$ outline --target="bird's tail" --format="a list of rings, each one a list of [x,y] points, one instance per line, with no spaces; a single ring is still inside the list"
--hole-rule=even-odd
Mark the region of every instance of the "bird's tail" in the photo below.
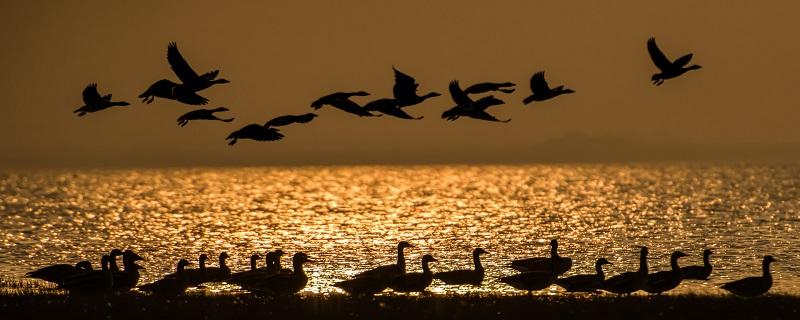
[[[527,97],[523,100],[523,104],[527,105],[534,101],[534,97],[533,96],[529,96]]]

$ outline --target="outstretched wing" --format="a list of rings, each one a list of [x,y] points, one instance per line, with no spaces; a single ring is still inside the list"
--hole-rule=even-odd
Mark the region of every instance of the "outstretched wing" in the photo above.
[[[688,64],[691,60],[693,56],[694,55],[690,53],[690,54],[685,55],[676,60],[675,61],[673,64],[674,66],[679,68],[684,66]]]
[[[208,103],[208,99],[199,95],[195,93],[186,93],[178,95],[177,94],[176,100],[183,103],[193,105],[204,105]]]
[[[531,90],[533,94],[549,92],[550,90],[549,86],[545,79],[544,71],[540,71],[535,73],[531,78],[530,83]]]
[[[395,78],[395,83],[393,89],[393,93],[396,99],[402,100],[416,97],[416,93],[418,85],[415,80],[415,79],[401,72],[393,67],[394,74]]]
[[[171,42],[168,46],[168,51],[167,58],[170,65],[172,69],[179,79],[185,84],[189,84],[195,81],[199,76],[190,66],[180,53],[175,42]]]
[[[88,106],[97,105],[103,102],[103,99],[100,95],[97,90],[97,83],[92,83],[87,86],[83,91],[82,96],[84,103]]]
[[[672,63],[668,59],[658,47],[654,38],[649,38],[647,42],[647,47],[651,58],[654,63],[659,69],[663,71],[668,70],[672,68]]]
[[[423,118],[422,117],[416,118],[410,115],[398,107],[394,107],[390,106],[388,107],[382,108],[378,110],[378,111],[388,115],[404,119],[418,120]]]
[[[486,111],[482,110],[475,110],[477,111],[470,112],[468,115],[469,117],[482,120],[497,122],[508,122],[512,119],[503,120],[500,120],[489,114]]]
[[[472,101],[462,90],[459,85],[458,80],[452,80],[449,86],[449,90],[452,98],[455,103],[460,106],[466,105],[472,103]]]

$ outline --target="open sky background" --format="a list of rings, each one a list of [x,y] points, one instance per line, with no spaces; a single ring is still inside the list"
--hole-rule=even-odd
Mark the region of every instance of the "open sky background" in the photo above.
[[[630,1],[9,1],[0,2],[1,69],[0,168],[43,167],[118,167],[251,165],[668,161],[800,161],[800,64],[799,1]],[[269,144],[244,140],[232,148],[223,140],[229,133],[249,123],[262,123],[275,116],[311,112],[310,102],[332,91],[365,90],[373,94],[357,102],[390,96],[393,83],[392,65],[419,80],[421,93],[435,91],[446,94],[407,109],[412,115],[425,115],[424,121],[410,121],[389,117],[361,118],[327,107],[316,112],[321,116],[310,124],[284,127],[285,140]],[[176,118],[193,107],[162,99],[145,106],[136,97],[155,81],[164,78],[177,80],[166,61],[166,46],[175,40],[184,56],[198,73],[218,68],[230,84],[215,86],[200,93],[210,99],[209,107],[227,106],[234,123],[195,122],[182,129],[176,125]],[[508,125],[465,119],[447,123],[439,115],[452,105],[446,85],[455,78],[466,85],[483,81],[511,81],[519,84],[518,92],[500,97],[508,103],[490,110],[499,118],[513,118]],[[655,71],[644,45],[650,36],[654,37],[670,59],[690,52],[703,68],[655,88],[648,79]],[[102,92],[133,103],[128,109],[112,109],[78,118],[71,112],[82,104],[81,89],[95,81]],[[546,70],[550,85],[564,84],[578,92],[539,104],[522,106],[532,72]]]

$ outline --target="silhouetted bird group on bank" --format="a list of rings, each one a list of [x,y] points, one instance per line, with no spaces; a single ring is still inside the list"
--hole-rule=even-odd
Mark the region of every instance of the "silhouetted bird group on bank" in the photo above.
[[[546,289],[555,284],[568,292],[580,292],[597,293],[601,290],[616,294],[630,294],[640,290],[657,295],[675,288],[684,280],[708,280],[713,270],[709,258],[713,251],[706,249],[703,253],[703,265],[680,267],[677,260],[688,255],[678,250],[671,254],[669,270],[650,273],[648,267],[648,247],[642,247],[639,256],[639,268],[635,271],[624,272],[606,279],[602,266],[612,264],[605,258],[598,258],[594,264],[596,273],[559,277],[572,268],[572,259],[558,255],[558,241],[551,240],[550,257],[535,257],[511,261],[510,267],[521,273],[498,279],[514,288],[529,292]],[[229,255],[224,251],[219,256],[218,268],[206,266],[208,256],[202,253],[198,259],[199,267],[195,269],[186,268],[192,263],[185,259],[178,260],[176,271],[152,283],[138,286],[138,290],[156,295],[173,296],[182,294],[189,288],[212,282],[223,282],[237,285],[250,292],[269,295],[289,295],[301,291],[307,284],[309,279],[302,266],[312,261],[307,254],[300,252],[293,255],[291,270],[281,267],[281,257],[286,255],[281,249],[265,253],[265,267],[258,267],[258,260],[262,258],[258,253],[251,256],[248,270],[233,272],[226,262]],[[430,263],[439,261],[429,254],[423,255],[421,262],[422,272],[406,272],[405,249],[415,247],[408,242],[402,240],[397,246],[397,263],[376,267],[356,274],[347,280],[336,282],[334,286],[354,296],[371,296],[387,289],[402,293],[423,292],[437,279],[447,285],[460,285],[481,286],[486,273],[479,256],[490,253],[481,248],[475,248],[472,253],[474,268],[433,273]],[[102,294],[125,292],[137,287],[141,267],[135,263],[143,258],[131,251],[115,249],[101,258],[101,270],[93,270],[90,261],[81,261],[74,265],[60,264],[49,266],[27,273],[25,277],[36,278],[55,283],[72,294]],[[751,297],[766,293],[772,287],[772,279],[769,268],[771,262],[777,261],[771,256],[764,256],[761,277],[750,277],[722,284],[720,288],[737,295]],[[116,256],[122,256],[124,269],[120,270],[116,263]]]
[[[361,105],[351,98],[370,95],[366,91],[346,92],[337,92],[321,97],[312,103],[311,107],[317,110],[327,105],[360,117],[374,117],[384,115],[411,120],[421,120],[423,116],[415,117],[406,112],[404,108],[420,104],[428,99],[440,96],[438,92],[431,92],[421,95],[417,94],[419,85],[414,78],[393,67],[394,76],[393,97],[377,99]],[[192,68],[179,51],[176,43],[172,42],[167,47],[167,61],[180,82],[164,79],[158,80],[139,96],[146,103],[152,103],[156,97],[173,100],[190,105],[205,105],[209,100],[197,93],[216,84],[230,83],[225,79],[217,79],[220,70],[213,70],[200,75]],[[512,119],[500,120],[486,111],[490,107],[506,103],[493,95],[470,97],[491,92],[508,93],[514,92],[515,83],[507,82],[500,83],[490,82],[477,83],[462,90],[457,79],[449,83],[450,95],[455,105],[442,113],[442,119],[453,121],[463,117],[495,122],[508,122]],[[249,139],[259,141],[272,141],[281,140],[284,136],[276,127],[296,123],[308,123],[318,115],[311,113],[302,115],[289,115],[276,118],[263,125],[255,123],[244,126],[228,135],[229,145],[235,145],[239,139]],[[692,58],[692,54],[687,54],[674,61],[670,61],[657,46],[654,39],[650,38],[647,43],[647,48],[651,58],[660,71],[651,78],[654,84],[661,85],[665,80],[677,77],[688,71],[702,68],[697,65],[686,66]],[[545,79],[544,71],[534,72],[530,80],[531,94],[521,101],[526,105],[551,99],[564,94],[570,94],[576,92],[561,85],[551,88]],[[98,93],[96,84],[90,84],[83,92],[84,106],[74,111],[80,116],[115,106],[128,106],[127,101],[111,102],[111,95],[102,96]],[[221,107],[213,109],[199,109],[188,112],[180,116],[176,122],[182,127],[195,120],[216,120],[230,123],[234,118],[222,119],[213,114],[230,110]]]

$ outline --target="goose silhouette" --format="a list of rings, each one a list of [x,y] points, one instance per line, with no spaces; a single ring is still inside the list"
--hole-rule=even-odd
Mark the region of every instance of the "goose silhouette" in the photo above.
[[[429,263],[438,261],[431,255],[427,254],[422,257],[422,272],[408,273],[404,273],[395,278],[390,284],[389,287],[398,292],[423,292],[432,283],[434,276],[432,271],[430,270]]]
[[[215,84],[223,84],[231,82],[224,79],[216,79],[220,70],[213,70],[203,74],[199,75],[195,72],[181,54],[175,42],[171,42],[168,46],[167,55],[168,62],[173,71],[183,84],[185,86],[194,92],[200,91],[206,89]]]
[[[571,268],[572,264],[571,258],[565,257],[561,257],[558,253],[558,243],[556,239],[552,239],[549,244],[551,248],[550,253],[550,257],[538,257],[516,260],[512,262],[511,267],[518,271],[524,272],[537,271],[544,272],[550,270],[551,266],[551,262],[555,264],[555,271],[557,275],[565,273]]]
[[[122,255],[123,259],[123,266],[124,270],[115,272],[113,272],[114,279],[113,286],[113,290],[119,292],[124,292],[136,287],[140,277],[139,270],[144,269],[143,267],[135,263],[137,261],[143,260],[143,258],[131,250],[125,250]]]
[[[595,274],[581,274],[555,280],[556,285],[560,286],[569,292],[596,292],[602,285],[605,279],[605,275],[603,271],[603,265],[612,265],[606,258],[600,258],[596,260],[595,267]]]
[[[634,272],[628,272],[622,273],[608,279],[606,279],[601,288],[603,290],[621,295],[624,294],[628,294],[643,289],[647,283],[648,275],[647,257],[648,253],[648,247],[642,247],[640,251],[639,264],[639,269]]]
[[[80,117],[86,115],[87,113],[91,113],[107,109],[116,106],[129,106],[130,104],[124,101],[111,101],[112,95],[110,94],[102,96],[98,92],[96,83],[88,84],[82,92],[82,97],[84,105],[72,112],[75,113]]]
[[[225,122],[230,122],[234,120],[234,118],[224,119],[218,118],[213,114],[217,112],[229,111],[230,110],[224,107],[220,107],[213,109],[201,109],[190,111],[180,116],[177,120],[178,124],[182,127],[186,126],[190,121],[197,120],[215,120]]]
[[[405,266],[406,268],[404,253],[404,249],[415,247],[406,241],[400,241],[397,246],[397,262],[394,264],[384,265],[356,274],[354,278],[369,277],[381,279],[393,279],[405,273]]]
[[[272,119],[265,123],[263,127],[273,127],[284,126],[296,123],[307,123],[311,121],[319,115],[312,113],[307,113],[300,115],[290,115],[280,116]]]
[[[419,104],[430,98],[440,96],[441,94],[435,92],[431,92],[421,96],[416,93],[419,85],[413,77],[399,71],[393,66],[392,68],[394,72],[395,83],[393,87],[393,94],[398,106],[400,108]]]
[[[177,265],[177,268],[175,273],[168,275],[161,279],[154,282],[139,287],[139,290],[143,292],[148,292],[154,295],[169,297],[183,294],[189,286],[189,283],[185,267],[191,264],[187,259],[180,259]]]
[[[472,253],[474,268],[473,270],[466,269],[441,272],[435,274],[435,279],[439,279],[446,284],[451,285],[465,285],[467,284],[475,286],[480,286],[485,276],[485,271],[481,263],[480,258],[480,254],[488,254],[488,252],[481,248],[475,248]]]
[[[357,103],[351,100],[350,98],[356,96],[366,96],[370,94],[361,90],[356,92],[337,92],[322,97],[311,103],[311,107],[316,110],[320,109],[326,104],[341,110],[361,117],[379,116],[381,115],[375,115],[369,112]]]
[[[647,48],[652,61],[661,72],[652,75],[651,80],[656,86],[660,86],[666,80],[675,78],[689,71],[694,70],[701,69],[702,67],[698,65],[693,65],[685,67],[691,60],[693,56],[692,52],[679,58],[674,61],[670,61],[658,47],[655,38],[650,37],[647,42]]]
[[[374,112],[378,112],[395,117],[403,119],[415,120],[419,120],[423,118],[422,116],[418,117],[414,117],[403,111],[399,105],[398,100],[390,98],[383,98],[367,103],[363,108],[367,111]]]
[[[66,289],[72,294],[103,294],[110,293],[113,287],[113,282],[114,278],[112,272],[109,268],[110,259],[111,259],[109,255],[103,255],[101,258],[101,270],[96,270],[88,271],[63,279],[61,283],[59,283],[59,288]]]
[[[464,94],[479,94],[486,93],[492,91],[498,91],[504,93],[512,93],[516,90],[513,88],[516,84],[509,82],[500,83],[490,82],[484,82],[475,84],[464,89]]]
[[[300,291],[308,284],[308,277],[304,271],[303,264],[314,261],[310,259],[307,254],[300,252],[294,255],[292,259],[293,267],[293,271],[288,274],[280,274],[257,281],[245,284],[244,288],[250,291],[275,295],[290,295]]]
[[[231,146],[235,145],[239,139],[249,139],[257,141],[275,141],[280,140],[285,136],[274,128],[268,128],[258,124],[250,124],[236,131],[233,132],[226,137],[226,140],[231,140],[228,144]]]
[[[764,293],[768,292],[772,285],[773,281],[770,271],[770,264],[778,260],[767,254],[763,259],[762,266],[762,276],[758,277],[750,277],[730,282],[723,284],[720,288],[737,295],[748,297],[752,297],[764,294]]]
[[[508,122],[512,119],[503,120],[499,120],[485,111],[489,107],[502,104],[505,102],[492,96],[483,97],[476,101],[473,100],[466,95],[460,87],[457,80],[452,80],[449,86],[449,90],[452,98],[456,105],[442,114],[442,118],[451,121],[455,120],[462,116],[464,116],[476,119],[497,122]]]
[[[48,266],[26,273],[24,277],[39,279],[50,282],[59,283],[65,279],[85,272],[93,270],[90,261],[80,261],[74,265],[66,264],[57,264]]]
[[[686,266],[681,268],[683,275],[684,280],[707,280],[711,273],[713,268],[710,262],[710,255],[714,253],[709,249],[705,249],[703,253],[703,266]]]
[[[534,73],[530,80],[530,88],[533,93],[522,101],[526,105],[536,101],[537,102],[548,100],[563,94],[570,94],[576,92],[571,89],[566,89],[563,85],[551,89],[545,79],[545,75],[544,71]]]
[[[679,258],[687,256],[688,255],[680,251],[676,251],[671,254],[670,260],[671,270],[656,272],[648,275],[647,281],[643,289],[647,292],[660,295],[662,293],[674,289],[680,284],[683,279],[683,274],[678,262]]]
[[[152,84],[149,88],[137,97],[142,98],[142,102],[149,104],[153,102],[156,97],[173,100],[186,104],[193,105],[204,105],[208,103],[208,99],[199,95],[189,87],[166,79],[162,79]]]

